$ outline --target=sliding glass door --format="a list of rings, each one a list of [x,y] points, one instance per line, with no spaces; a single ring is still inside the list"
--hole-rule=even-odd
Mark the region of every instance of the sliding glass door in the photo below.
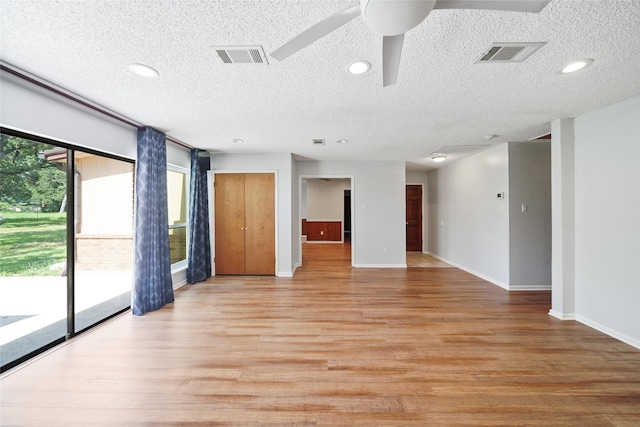
[[[79,151],[47,140],[9,131],[1,134],[0,167],[0,288],[0,357],[3,371],[33,355],[129,307],[132,278],[134,174],[134,163],[95,152]]]

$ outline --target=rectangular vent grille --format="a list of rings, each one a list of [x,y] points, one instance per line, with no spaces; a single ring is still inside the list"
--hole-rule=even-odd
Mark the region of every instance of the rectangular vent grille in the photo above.
[[[312,141],[314,146],[321,146],[325,145],[325,140],[323,139],[313,139]]]
[[[495,43],[480,56],[476,63],[513,63],[522,62],[547,43],[545,42],[536,42],[534,43]]]
[[[268,64],[268,62],[262,46],[215,46],[214,48],[221,61],[226,64]]]

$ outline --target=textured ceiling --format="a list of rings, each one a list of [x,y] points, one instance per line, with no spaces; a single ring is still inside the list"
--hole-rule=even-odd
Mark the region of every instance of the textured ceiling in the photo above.
[[[302,158],[345,160],[403,160],[411,168],[432,166],[427,155],[441,146],[488,144],[485,135],[497,135],[489,144],[526,140],[549,131],[552,119],[574,116],[640,94],[640,1],[598,1],[554,0],[538,14],[464,10],[434,10],[424,22],[406,34],[397,85],[383,88],[381,69],[381,37],[367,28],[359,17],[281,63],[269,57],[269,65],[225,65],[217,56],[212,46],[261,45],[267,54],[313,24],[353,4],[356,0],[262,1],[128,1],[124,0],[62,1],[0,0],[1,30],[0,59],[68,89],[143,124],[153,126],[194,147],[223,152],[294,153]],[[548,42],[522,64],[474,64],[475,60],[494,42]],[[569,76],[557,74],[566,62],[586,57],[595,58],[593,66]],[[161,76],[147,80],[132,74],[127,67],[132,63],[144,63],[157,69]],[[369,60],[373,66],[369,74],[359,77],[349,75],[344,68],[355,59]],[[312,146],[312,138],[325,138],[326,146]],[[349,139],[349,144],[335,144],[338,139]],[[234,145],[234,138],[240,138],[246,142]]]

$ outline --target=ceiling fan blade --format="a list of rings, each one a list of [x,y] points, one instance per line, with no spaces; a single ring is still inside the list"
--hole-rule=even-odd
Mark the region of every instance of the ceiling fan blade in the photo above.
[[[476,0],[438,0],[433,9],[473,9],[492,10],[507,11],[538,13],[552,0],[484,0],[480,1]]]
[[[327,35],[356,17],[360,15],[360,4],[355,4],[329,17],[313,26],[292,39],[271,53],[270,55],[278,61],[282,61],[291,55],[313,43],[319,39]]]
[[[393,36],[383,36],[383,87],[387,87],[396,83],[399,67],[404,37],[404,33]]]

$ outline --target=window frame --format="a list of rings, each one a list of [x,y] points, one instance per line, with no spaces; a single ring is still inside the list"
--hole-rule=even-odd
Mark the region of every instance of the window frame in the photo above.
[[[175,263],[171,264],[171,269],[172,273],[186,269],[188,264],[189,252],[188,242],[189,238],[189,214],[190,196],[189,192],[190,180],[190,169],[170,164],[167,164],[167,174],[170,172],[175,172],[183,174],[185,177],[185,202],[186,222],[177,224],[168,224],[168,230],[183,228],[185,229],[186,237],[186,244],[185,253],[186,255],[184,259]],[[167,199],[169,203],[168,192],[167,194]]]

